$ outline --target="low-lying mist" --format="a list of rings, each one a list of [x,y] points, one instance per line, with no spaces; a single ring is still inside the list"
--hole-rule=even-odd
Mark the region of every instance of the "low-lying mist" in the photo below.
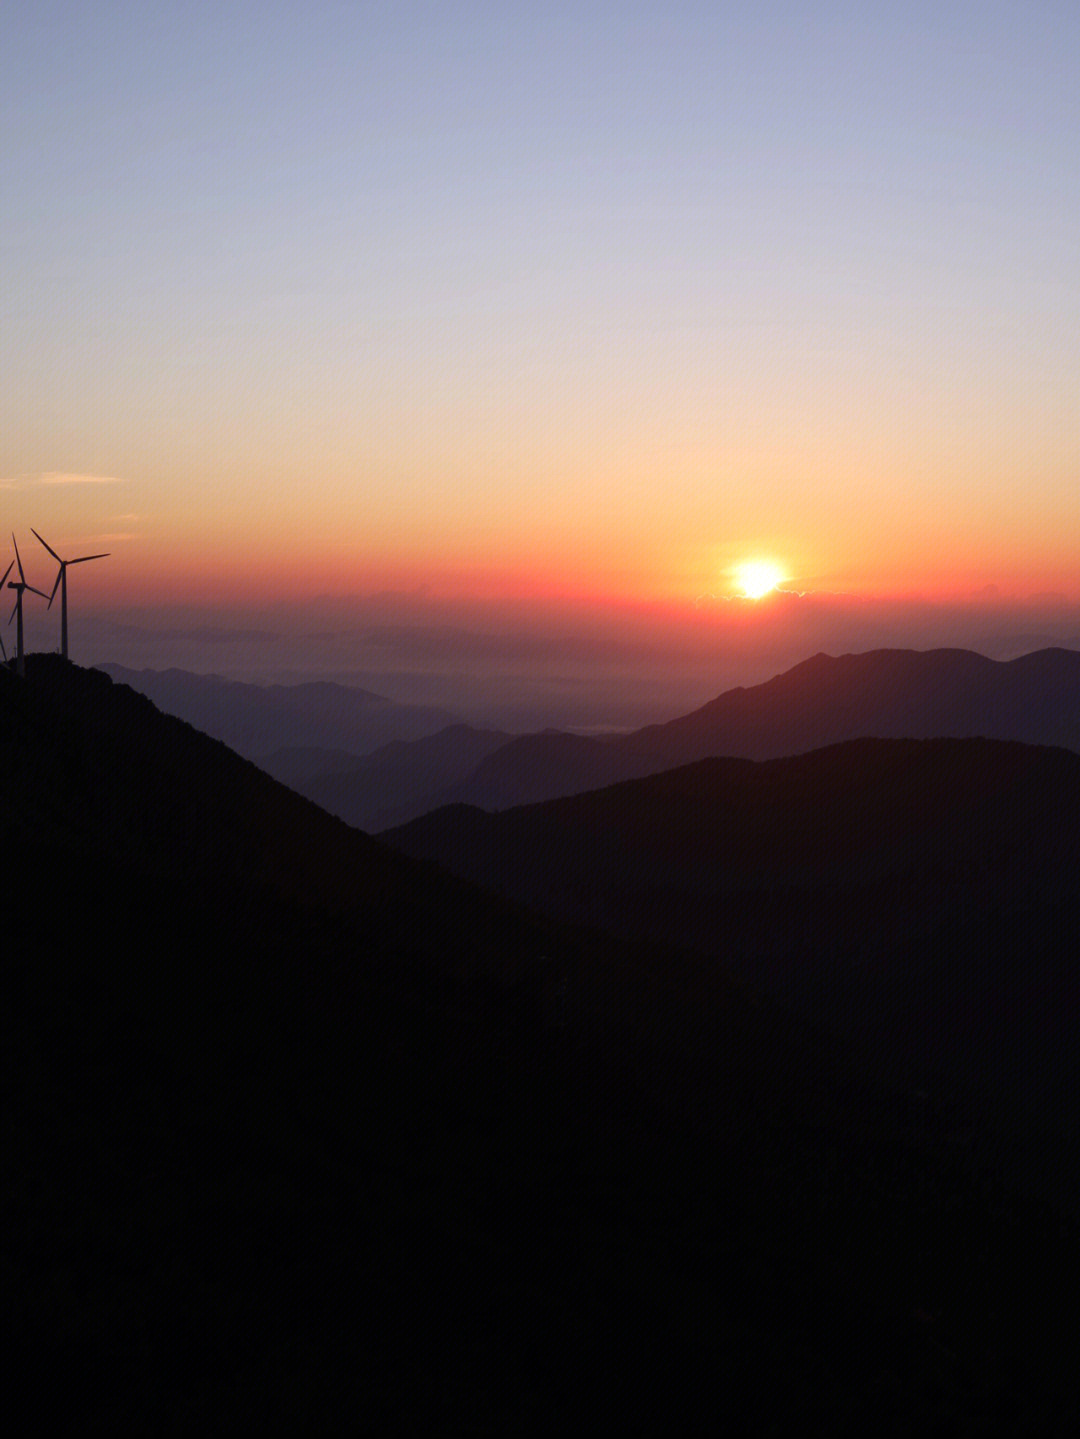
[[[965,648],[1001,660],[1046,647],[1080,648],[1080,605],[1061,595],[1012,600],[989,592],[950,603],[779,591],[760,601],[704,598],[693,604],[663,605],[442,599],[425,593],[320,598],[242,609],[187,606],[127,607],[72,614],[72,656],[83,663],[158,669],[173,667],[262,683],[290,683],[320,679],[369,689],[402,703],[440,706],[471,722],[522,731],[552,726],[590,730],[631,728],[672,718],[735,686],[758,684],[817,652],[837,654],[884,648]],[[28,616],[28,647],[52,649],[51,623],[36,613]]]

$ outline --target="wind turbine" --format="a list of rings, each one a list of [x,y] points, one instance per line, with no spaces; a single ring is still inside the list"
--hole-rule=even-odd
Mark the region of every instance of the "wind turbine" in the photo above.
[[[67,590],[66,585],[66,574],[68,565],[85,562],[99,558],[108,557],[108,553],[81,557],[70,560],[62,560],[40,535],[31,526],[31,531],[58,563],[60,568],[52,593],[48,598],[50,608],[58,587],[61,594],[61,655],[66,660],[68,656]]]
[[[14,560],[9,565],[4,575],[0,581],[0,591],[3,588],[14,565]],[[0,654],[1,652],[6,666],[8,659],[2,637],[2,633],[0,633]]]
[[[16,591],[16,600],[9,623],[17,616],[17,673],[21,676],[25,676],[25,662],[23,636],[23,617],[22,604],[24,591],[28,589],[44,598],[48,598],[43,592],[27,584],[14,535],[12,533],[20,579],[9,582],[8,587]]]

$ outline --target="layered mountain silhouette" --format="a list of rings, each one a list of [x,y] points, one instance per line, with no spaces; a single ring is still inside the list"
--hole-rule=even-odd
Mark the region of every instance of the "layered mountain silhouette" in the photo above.
[[[225,743],[247,758],[258,760],[282,750],[300,748],[342,751],[359,756],[391,741],[416,738],[445,727],[456,718],[445,709],[399,704],[373,692],[325,681],[287,685],[255,685],[212,675],[201,675],[177,669],[135,671],[107,663],[99,669],[151,699],[163,711],[185,720],[201,731]],[[336,756],[329,756],[326,768],[332,767]]]
[[[361,758],[338,756],[315,767],[316,757],[286,751],[260,762],[265,769],[327,810],[363,830],[377,830],[407,821],[431,808],[435,798],[453,786],[465,782],[479,763],[513,739],[505,732],[455,725],[416,741],[394,741]]]
[[[886,650],[835,657],[821,654],[759,686],[730,690],[691,714],[626,735],[594,739],[549,735],[522,737],[487,758],[466,782],[442,796],[443,802],[463,802],[494,810],[531,803],[654,773],[709,756],[732,756],[760,760],[802,753],[856,737],[983,737],[1080,749],[1080,653],[1052,648],[1003,663],[963,650],[914,651]]]
[[[404,822],[448,803],[467,803],[492,811],[601,788],[713,755],[765,759],[800,753],[856,737],[984,737],[1080,749],[1080,653],[1052,648],[1003,663],[966,651],[882,651],[836,657],[819,655],[759,686],[729,691],[689,715],[627,734],[590,737],[555,731],[513,737],[459,726],[357,761],[335,756],[320,766],[316,755],[303,767],[284,758],[264,762],[268,770],[360,829],[378,829]]]
[[[668,765],[722,753],[765,760],[865,736],[907,738],[980,737],[1080,749],[1080,652],[1049,648],[1008,661],[996,661],[965,650],[882,650],[836,657],[820,654],[753,690],[732,690],[689,716],[637,732],[624,742],[628,749],[660,755]]]
[[[1065,1214],[1001,1185],[947,1105],[877,1081],[856,1052],[805,1028],[685,947],[604,937],[548,919],[354,831],[128,687],[50,656],[28,656],[26,682],[0,667],[0,788],[4,818],[5,1311],[9,1409],[20,1403],[39,1431],[310,1429],[546,1430],[583,1421],[620,1427],[705,1427],[721,1409],[749,1432],[1050,1426],[1075,1409],[1072,1358],[1080,1243]]]

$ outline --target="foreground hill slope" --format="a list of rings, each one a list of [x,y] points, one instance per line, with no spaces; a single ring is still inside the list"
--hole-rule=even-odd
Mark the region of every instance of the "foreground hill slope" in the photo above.
[[[267,891],[276,900],[345,916],[362,913],[367,930],[397,944],[427,946],[430,925],[442,930],[449,961],[458,933],[468,932],[473,954],[480,955],[479,931],[493,921],[492,954],[521,949],[523,927],[469,887],[422,871],[277,783],[222,744],[176,718],[160,714],[148,699],[97,671],[82,671],[44,654],[28,658],[28,684],[19,686],[5,670],[4,750],[6,831],[12,846],[47,844],[68,855],[68,871],[92,857],[125,869],[133,878],[151,877],[198,889]]]
[[[502,809],[597,788],[715,755],[761,760],[797,754],[860,737],[930,738],[941,737],[982,737],[1080,749],[1080,652],[1050,648],[1004,663],[964,650],[911,651],[885,650],[839,656],[818,655],[759,686],[730,690],[691,714],[623,736],[595,739],[565,736],[561,749],[551,736],[524,736],[486,758],[467,781],[444,792],[442,803],[471,803],[486,809]]]
[[[21,1403],[41,1432],[308,1430],[550,1431],[583,1420],[625,1427],[703,1428],[722,1406],[747,1432],[1042,1428],[1076,1407],[1071,1362],[1080,1244],[1067,1220],[1000,1187],[951,1135],[949,1114],[871,1083],[842,1049],[814,1040],[671,948],[605,942],[549,924],[349,830],[130,690],[48,656],[30,657],[25,685],[0,668],[0,776],[8,901],[4,941],[5,1232],[3,1254],[9,1409]]]

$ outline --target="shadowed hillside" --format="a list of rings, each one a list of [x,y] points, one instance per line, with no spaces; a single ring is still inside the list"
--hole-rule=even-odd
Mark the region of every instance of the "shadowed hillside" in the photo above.
[[[1000,1189],[950,1131],[950,1113],[865,1079],[857,1062],[669,947],[604,941],[542,921],[354,832],[127,688],[49,656],[30,656],[25,684],[0,669],[0,748],[8,903],[4,963],[6,1351],[10,1402],[31,1404],[35,1429],[65,1432],[416,1428],[487,1433],[593,1424],[697,1429],[722,1410],[750,1432],[1047,1426],[1073,1405],[1070,1319],[1049,1331],[1045,1314],[1074,1311],[1079,1250],[1075,1231],[1044,1207]]]
[[[681,945],[791,1004],[807,1018],[869,1042],[879,1056],[951,1075],[1019,1111],[1028,1123],[1064,1124],[1075,1142],[1074,1112],[1046,1106],[1075,1077],[1080,914],[1080,756],[1061,750],[982,740],[864,740],[768,763],[718,758],[602,790],[492,815],[465,807],[446,808],[383,836],[405,852],[428,858],[552,916],[621,935]]]

